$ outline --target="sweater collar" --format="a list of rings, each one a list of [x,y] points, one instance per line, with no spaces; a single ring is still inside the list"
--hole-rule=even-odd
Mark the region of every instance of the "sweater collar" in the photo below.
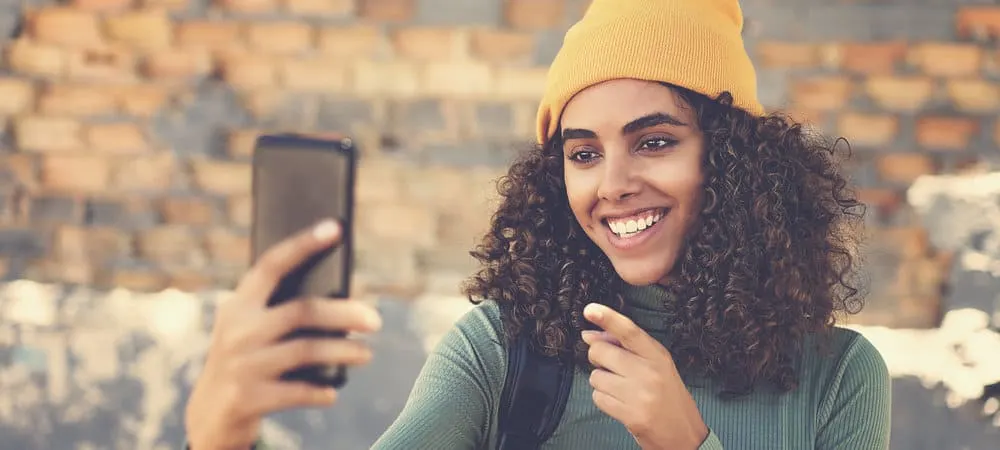
[[[625,304],[623,313],[647,332],[653,334],[664,334],[667,330],[667,321],[668,317],[667,304],[670,299],[670,295],[667,289],[658,284],[643,286],[626,285],[624,289]]]

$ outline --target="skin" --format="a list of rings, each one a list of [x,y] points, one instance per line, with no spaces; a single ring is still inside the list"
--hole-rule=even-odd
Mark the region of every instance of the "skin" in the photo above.
[[[642,285],[665,282],[682,250],[686,235],[696,221],[701,202],[703,177],[701,169],[704,141],[693,114],[672,90],[660,84],[635,80],[614,80],[592,86],[576,95],[565,108],[561,122],[566,160],[564,175],[568,202],[575,217],[590,238],[609,258],[619,276],[629,284]],[[604,331],[584,331],[582,338],[589,346],[588,357],[595,367],[590,376],[595,406],[625,425],[643,449],[695,449],[707,438],[708,430],[667,349],[625,316],[603,305],[591,304],[584,309],[584,317]],[[616,246],[605,219],[609,216],[618,217],[649,208],[670,208],[669,212],[641,244],[625,249]]]
[[[561,122],[566,160],[564,177],[569,205],[575,217],[587,234],[609,258],[618,274],[630,285],[646,285],[664,281],[681,253],[686,234],[696,219],[700,205],[703,177],[701,167],[704,139],[698,128],[693,114],[669,88],[657,83],[634,80],[613,80],[592,86],[578,93],[565,107]],[[671,208],[654,237],[636,248],[621,250],[612,245],[608,226],[604,219],[608,216],[620,216],[627,212],[650,208]]]

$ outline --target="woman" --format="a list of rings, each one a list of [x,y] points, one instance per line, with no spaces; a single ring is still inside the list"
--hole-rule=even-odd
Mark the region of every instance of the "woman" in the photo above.
[[[475,255],[483,264],[465,290],[479,305],[461,319],[432,352],[401,415],[374,447],[378,449],[486,449],[495,446],[500,392],[504,383],[507,346],[530,320],[532,340],[547,354],[575,360],[578,368],[565,413],[545,449],[883,449],[888,447],[890,379],[879,353],[860,335],[834,326],[834,314],[861,302],[853,284],[852,239],[862,206],[848,194],[830,148],[784,116],[765,115],[756,98],[755,75],[741,39],[742,15],[736,0],[595,0],[581,21],[570,30],[552,66],[538,116],[538,146],[515,162],[499,185],[503,201]],[[262,414],[292,407],[328,405],[336,398],[332,390],[278,382],[276,375],[305,363],[364,364],[371,356],[361,344],[347,340],[276,342],[279,336],[302,325],[371,333],[380,326],[372,309],[355,302],[302,301],[267,310],[264,301],[279,276],[314,250],[337,243],[337,225],[326,223],[274,248],[241,282],[234,301],[221,308],[205,370],[188,405],[187,423],[193,450],[246,448],[255,441]]]

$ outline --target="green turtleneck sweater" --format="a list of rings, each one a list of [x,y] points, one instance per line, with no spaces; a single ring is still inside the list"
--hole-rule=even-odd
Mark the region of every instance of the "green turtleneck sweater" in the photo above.
[[[700,450],[879,450],[888,448],[890,421],[890,378],[884,362],[877,350],[861,335],[839,327],[834,334],[830,353],[821,354],[811,345],[806,345],[801,359],[799,389],[783,394],[762,388],[739,400],[721,400],[717,394],[717,385],[707,379],[688,386],[710,431]],[[507,365],[498,306],[491,301],[474,308],[460,319],[429,356],[400,415],[372,448],[378,450],[489,450],[496,446],[498,408]],[[603,413],[592,402],[588,375],[578,369],[566,410],[552,437],[542,448],[554,450],[596,450],[639,448],[623,425]],[[667,338],[663,324],[665,290],[658,287],[630,288],[624,313],[656,339],[666,343]]]

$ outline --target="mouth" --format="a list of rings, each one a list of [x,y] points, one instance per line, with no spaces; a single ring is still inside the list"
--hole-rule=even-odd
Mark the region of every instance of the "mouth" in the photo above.
[[[605,217],[601,220],[609,232],[611,243],[617,247],[626,248],[636,245],[661,227],[656,226],[670,213],[670,208],[651,208],[624,216]]]

